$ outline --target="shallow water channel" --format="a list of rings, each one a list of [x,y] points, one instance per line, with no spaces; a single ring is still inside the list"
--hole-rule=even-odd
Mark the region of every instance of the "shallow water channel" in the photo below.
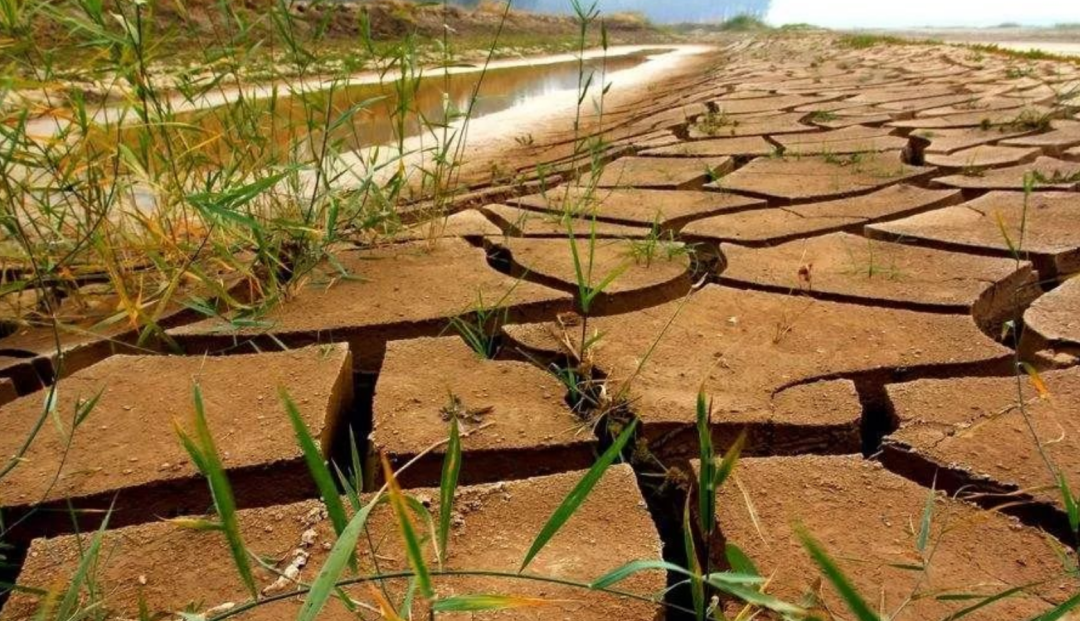
[[[537,101],[556,93],[576,90],[593,73],[589,94],[598,94],[605,75],[638,67],[667,49],[645,49],[619,55],[553,62],[500,65],[481,71],[455,71],[429,70],[421,75],[405,77],[391,72],[379,79],[314,85],[280,86],[255,96],[237,97],[231,101],[181,113],[182,126],[213,139],[218,159],[227,160],[239,148],[261,151],[286,150],[308,156],[322,148],[324,134],[329,129],[329,144],[339,153],[386,145],[427,134],[440,135],[447,121],[459,121],[467,111],[473,120]]]

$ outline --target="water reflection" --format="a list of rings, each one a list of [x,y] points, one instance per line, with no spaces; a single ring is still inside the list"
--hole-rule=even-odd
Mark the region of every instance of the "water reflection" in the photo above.
[[[197,128],[203,136],[217,136],[216,160],[227,161],[236,155],[238,149],[263,156],[273,151],[277,157],[308,156],[322,148],[324,129],[330,126],[329,142],[336,151],[348,151],[395,143],[401,138],[409,138],[438,129],[446,121],[444,97],[449,100],[451,110],[466,111],[479,81],[480,87],[470,118],[475,119],[502,111],[535,98],[578,87],[580,66],[576,60],[549,64],[518,66],[490,69],[482,78],[480,71],[445,75],[437,70],[422,78],[403,83],[388,75],[382,83],[361,84],[309,92],[281,92],[260,100],[232,103],[187,114],[184,121]],[[585,74],[594,73],[592,92],[598,92],[601,82],[599,72],[605,70],[610,73],[635,67],[647,61],[658,50],[644,50],[633,54],[585,60]],[[361,108],[349,115],[354,106]]]

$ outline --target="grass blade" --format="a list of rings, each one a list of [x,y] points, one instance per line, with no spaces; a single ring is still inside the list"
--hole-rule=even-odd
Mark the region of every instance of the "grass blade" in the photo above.
[[[636,429],[636,420],[626,427],[616,440],[605,452],[563,501],[540,531],[526,555],[519,569],[519,573],[524,571],[527,566],[576,511],[585,500],[607,469],[619,456]]]
[[[91,569],[97,562],[100,553],[104,532],[107,530],[109,519],[113,510],[111,506],[101,525],[93,536],[89,547],[81,556],[79,564],[63,597],[60,602],[56,611],[55,619],[69,619],[78,606],[83,585],[88,579]]]
[[[934,480],[928,493],[920,523],[920,529],[917,537],[916,544],[917,549],[920,554],[925,556],[926,549],[929,541],[931,531],[934,505],[936,497],[936,473]]]
[[[728,542],[725,546],[725,556],[733,570],[736,572],[749,575],[760,575],[759,571],[753,562],[743,550],[733,543]]]
[[[332,594],[343,571],[354,555],[359,537],[364,531],[371,513],[381,500],[381,494],[377,494],[370,502],[354,515],[335,543],[315,580],[312,584],[297,618],[300,621],[314,621]]]
[[[801,529],[797,533],[803,545],[828,579],[833,585],[859,621],[880,621],[879,616],[871,610],[869,606],[842,572],[817,541],[812,538],[809,533]]]
[[[279,393],[296,435],[297,441],[302,451],[306,463],[312,477],[317,486],[336,534],[340,535],[348,523],[348,519],[339,493],[323,455],[306,426],[297,407],[285,388],[281,386]]]
[[[774,596],[762,592],[755,587],[764,581],[760,576],[752,575],[725,573],[714,573],[705,577],[705,582],[714,588],[734,596],[746,603],[776,612],[787,617],[802,618],[806,617],[806,611],[801,607],[785,602]]]
[[[705,619],[706,607],[702,569],[698,558],[691,526],[690,507],[690,501],[688,497],[684,508],[683,525],[683,538],[684,550],[687,561],[687,568],[689,572],[689,580],[696,619],[700,621]]]
[[[1043,614],[1036,617],[1031,621],[1057,621],[1076,608],[1080,607],[1080,592],[1073,596],[1073,597]]]
[[[390,502],[395,514],[405,548],[409,563],[416,575],[418,588],[422,596],[429,599],[433,598],[434,594],[429,574],[420,543],[415,531],[406,501],[387,458],[383,454],[382,464]]]
[[[446,558],[452,510],[461,467],[461,445],[458,421],[455,416],[451,421],[450,437],[444,461],[440,486],[440,508],[438,542],[440,559]]]
[[[710,418],[711,406],[707,403],[703,385],[697,394],[696,409],[696,424],[698,433],[700,466],[698,486],[699,492],[699,526],[702,532],[710,536],[715,526],[715,508],[716,500],[714,483],[716,465],[714,457],[714,451]]]
[[[1080,506],[1072,492],[1064,472],[1058,471],[1058,481],[1070,527],[1074,535],[1080,532]]]
[[[998,593],[985,597],[978,602],[946,617],[943,621],[956,621],[996,602],[1018,594],[1037,583],[1033,583],[1007,589]],[[936,599],[947,601],[943,596]]]
[[[549,605],[554,601],[531,597],[491,594],[476,594],[450,597],[434,602],[433,609],[435,613],[496,611],[525,608],[532,608]]]
[[[226,537],[234,562],[242,580],[253,598],[257,598],[258,592],[250,563],[240,530],[234,497],[206,419],[205,410],[200,387],[196,384],[193,388],[193,397],[195,412],[195,440],[190,439],[181,431],[181,440],[208,480],[214,504],[221,523],[221,528]]]
[[[589,584],[590,589],[599,590],[608,588],[640,572],[654,570],[684,574],[689,573],[686,569],[675,564],[660,560],[636,560],[615,569]]]

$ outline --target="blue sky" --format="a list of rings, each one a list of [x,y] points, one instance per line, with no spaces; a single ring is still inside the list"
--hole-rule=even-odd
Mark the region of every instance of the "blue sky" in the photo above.
[[[899,1],[877,0],[773,0],[767,19],[774,24],[806,22],[828,27],[845,28],[873,27],[962,26],[991,26],[1006,22],[1015,22],[1027,25],[1049,25],[1068,22],[1080,23],[1080,0],[903,0]]]

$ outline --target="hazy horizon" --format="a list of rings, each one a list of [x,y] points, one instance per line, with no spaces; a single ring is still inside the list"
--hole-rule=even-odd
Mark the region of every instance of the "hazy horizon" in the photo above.
[[[678,2],[659,3],[654,0],[598,0],[599,8],[605,12],[633,11],[642,13],[658,23],[719,21],[742,13],[754,14],[777,26],[792,23],[805,23],[834,28],[988,27],[1008,23],[1037,27],[1080,22],[1080,2],[1042,1],[1020,3],[1013,0],[954,0],[948,3],[937,0],[910,0],[900,3],[870,3],[851,0],[719,0],[682,0]],[[570,13],[572,0],[513,0],[513,6],[520,9],[544,12]],[[461,4],[476,4],[478,0],[454,0]],[[580,0],[585,5],[591,0]]]

